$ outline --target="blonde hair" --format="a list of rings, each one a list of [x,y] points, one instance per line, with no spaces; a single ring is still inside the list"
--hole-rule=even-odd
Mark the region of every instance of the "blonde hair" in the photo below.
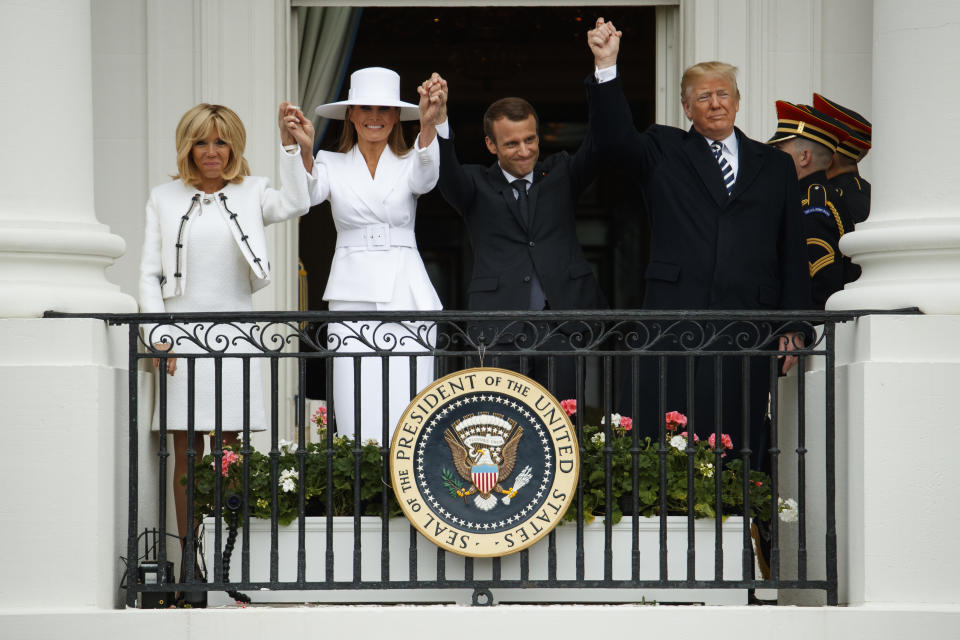
[[[241,183],[244,176],[250,175],[249,165],[243,155],[246,135],[244,125],[235,112],[225,106],[201,103],[187,111],[182,117],[176,129],[177,166],[179,178],[187,184],[199,189],[202,182],[200,172],[193,159],[192,150],[197,141],[205,139],[215,127],[218,137],[230,146],[230,155],[222,174],[223,179],[230,183]]]
[[[740,96],[736,78],[738,69],[734,66],[720,61],[708,61],[695,64],[685,70],[681,79],[680,95],[682,103],[687,105],[688,93],[694,83],[698,80],[706,76],[720,76],[729,82],[735,88],[737,100]]]
[[[356,129],[349,117],[349,110],[354,107],[348,106],[347,111],[344,115],[343,126],[338,143],[337,152],[341,153],[345,153],[351,150],[356,143],[357,139]],[[404,155],[408,152],[410,148],[405,142],[403,135],[401,122],[398,120],[393,126],[388,138],[388,146],[395,155],[399,157]],[[398,112],[400,107],[394,107]]]

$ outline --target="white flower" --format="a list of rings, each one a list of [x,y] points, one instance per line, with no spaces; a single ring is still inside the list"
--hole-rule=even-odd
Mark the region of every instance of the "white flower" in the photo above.
[[[618,427],[620,426],[621,418],[622,418],[621,414],[617,413],[611,413],[611,421],[613,426]],[[605,424],[605,417],[601,417],[601,424]]]
[[[687,446],[687,439],[680,435],[674,435],[669,442],[670,445],[680,451],[685,451]]]
[[[281,471],[279,478],[279,485],[284,492],[291,492],[296,490],[296,481],[298,477],[297,471],[292,468]]]
[[[698,469],[704,477],[708,478],[712,478],[714,474],[714,465],[711,463],[701,463],[698,467]]]
[[[601,444],[605,442],[605,432],[598,432],[591,437],[591,441],[595,444]]]
[[[794,522],[798,520],[798,503],[792,498],[785,499],[781,497],[778,500],[779,519],[783,522]]]
[[[283,453],[291,453],[295,452],[297,448],[297,444],[292,441],[284,439],[279,439],[278,446],[279,450]]]

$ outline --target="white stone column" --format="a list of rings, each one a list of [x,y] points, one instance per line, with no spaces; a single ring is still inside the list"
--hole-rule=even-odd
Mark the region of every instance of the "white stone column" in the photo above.
[[[947,1],[920,0],[908,4],[892,0],[874,0],[872,205],[869,219],[841,240],[840,248],[864,268],[861,278],[829,299],[827,309],[891,309],[916,306],[926,315],[870,315],[840,327],[837,334],[837,493],[841,583],[841,602],[883,608],[905,603],[916,605],[956,604],[960,595],[956,580],[960,559],[948,548],[960,523],[960,508],[950,496],[956,475],[955,453],[960,445],[958,428],[960,353],[953,338],[960,330],[960,182],[956,175],[956,141],[960,139],[960,114],[954,106],[960,96],[960,86],[951,80],[960,61],[960,5]]]
[[[872,206],[869,220],[841,240],[840,248],[864,269],[861,277],[828,300],[827,309],[888,309],[917,306],[926,313],[960,313],[960,182],[957,178],[957,142],[960,138],[960,112],[954,107],[960,99],[960,86],[952,80],[960,63],[960,4],[946,0],[924,0],[906,3],[895,0],[874,1],[873,92]]]
[[[91,57],[91,14],[89,0],[46,0],[39,2],[0,0],[0,147],[0,317],[37,317],[47,310],[74,312],[136,312],[136,302],[106,280],[104,270],[124,252],[125,242],[97,220],[94,209]]]
[[[94,209],[94,190],[90,0],[0,0],[0,317],[0,485],[13,488],[0,511],[0,561],[6,579],[0,587],[2,607],[48,611],[58,607],[78,610],[107,609],[117,606],[120,573],[117,557],[125,554],[126,514],[127,353],[125,328],[110,328],[97,319],[39,319],[45,309],[72,312],[131,312],[137,309],[134,299],[106,280],[105,268],[124,252],[125,241],[98,222]]]

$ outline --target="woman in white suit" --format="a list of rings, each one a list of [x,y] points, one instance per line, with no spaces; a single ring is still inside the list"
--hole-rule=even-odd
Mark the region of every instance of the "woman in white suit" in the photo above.
[[[185,112],[176,129],[177,177],[151,190],[147,205],[139,284],[140,311],[148,313],[252,310],[252,293],[271,282],[264,226],[305,214],[309,208],[308,179],[300,160],[299,146],[311,147],[314,128],[297,108],[283,102],[278,118],[284,150],[280,151],[281,190],[270,188],[268,178],[252,176],[244,156],[245,128],[236,113],[222,105],[200,104]],[[178,372],[176,357],[166,358],[166,429],[174,435],[174,495],[179,535],[186,536],[186,488],[180,481],[187,471],[188,427],[188,393],[194,389],[194,451],[203,456],[203,436],[215,429],[218,405],[224,444],[235,444],[244,422],[243,375],[240,359],[224,358],[221,371],[222,394],[217,399],[213,359],[197,358],[192,382],[184,369]],[[145,325],[143,338],[157,350],[178,353],[204,353],[208,349],[231,353],[259,353],[242,338],[251,328],[200,323]],[[258,363],[254,358],[250,364],[249,425],[252,431],[266,429]],[[154,431],[160,427],[155,413]]]
[[[337,152],[320,151],[312,163],[303,158],[310,173],[311,205],[330,199],[333,218],[338,235],[329,279],[323,296],[332,311],[433,311],[443,308],[419,254],[414,233],[417,198],[433,189],[439,178],[439,155],[435,123],[440,108],[439,85],[432,78],[419,86],[420,106],[399,100],[399,75],[386,68],[365,68],[352,73],[348,100],[316,107],[317,115],[345,120]],[[333,410],[339,435],[382,442],[384,432],[381,360],[378,356],[360,358],[360,416],[355,416],[353,357],[335,357]],[[433,345],[435,329],[421,323],[386,324],[350,322],[328,327],[329,347],[344,352],[370,352],[371,345],[396,352],[425,352],[424,342]],[[410,372],[411,356],[389,358],[389,402],[387,442],[411,397]],[[420,356],[416,358],[416,390],[420,390],[434,379],[432,356]],[[405,145],[399,121],[420,118],[420,132],[411,150]]]

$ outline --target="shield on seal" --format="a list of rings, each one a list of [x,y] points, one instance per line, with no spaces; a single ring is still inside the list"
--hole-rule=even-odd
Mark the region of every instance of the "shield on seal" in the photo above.
[[[489,494],[498,481],[498,465],[492,464],[479,464],[472,467],[472,480],[481,494]]]

